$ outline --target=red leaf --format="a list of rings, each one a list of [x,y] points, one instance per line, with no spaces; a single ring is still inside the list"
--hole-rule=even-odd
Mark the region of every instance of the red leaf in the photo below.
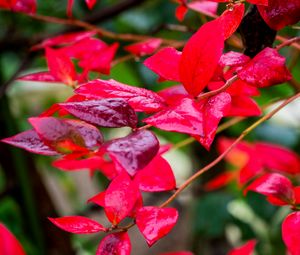
[[[158,92],[158,95],[162,97],[166,102],[169,105],[176,105],[180,100],[189,96],[187,92],[182,85],[176,85],[169,87]]]
[[[165,107],[164,100],[159,95],[154,92],[145,89],[127,85],[116,81],[111,79],[112,80],[95,80],[85,84],[76,89],[75,92],[86,97],[99,99],[104,98],[121,98],[128,102],[129,105],[137,111],[147,112],[147,113],[159,111]]]
[[[55,218],[48,218],[51,222],[57,226],[65,231],[76,234],[85,234],[96,233],[102,231],[106,231],[106,230],[102,225],[95,221],[85,217],[79,216],[63,216],[65,217]]]
[[[177,19],[177,20],[182,21],[183,21],[186,14],[188,10],[187,6],[182,4],[180,5],[176,8],[175,15]]]
[[[150,131],[145,130],[141,130],[132,133],[126,137],[113,140],[109,142],[106,146],[106,150],[109,154],[112,159],[119,164],[132,176],[136,174],[138,170],[140,170],[147,166],[155,156],[159,149],[159,143],[155,135]]]
[[[12,10],[16,12],[22,12],[28,14],[34,14],[36,13],[37,5],[36,0],[17,0],[12,2],[15,2],[12,5]]]
[[[130,178],[127,173],[123,173],[118,176],[112,181],[108,187],[105,192],[104,202],[105,206],[104,209],[107,217],[110,222],[114,225],[119,224],[124,218],[128,216],[133,209],[136,203],[139,193],[137,185]]]
[[[93,8],[97,2],[97,0],[85,0],[85,1],[87,5],[90,10],[93,9]]]
[[[165,80],[178,81],[180,81],[179,74],[179,65],[181,57],[181,52],[177,51],[175,48],[169,47],[167,47],[162,49],[152,56],[148,58],[144,61],[144,65],[157,74],[162,78]]]
[[[46,47],[50,47],[59,45],[72,44],[79,41],[83,40],[83,39],[91,37],[95,35],[97,33],[94,31],[83,31],[85,32],[80,32],[68,33],[60,35],[50,38],[48,38],[44,40],[39,44],[35,45],[30,49],[32,50],[36,50],[41,49]]]
[[[189,40],[184,47],[180,61],[179,72],[181,81],[186,90],[193,96],[198,96],[199,94],[205,87],[213,76],[216,69],[223,50],[224,45],[224,41],[223,32],[221,27],[218,22],[213,21],[204,24]]]
[[[48,146],[60,152],[68,152],[68,148],[65,148],[65,142],[71,142],[74,146],[74,150],[81,150],[86,147],[88,148],[92,148],[99,145],[103,142],[103,138],[101,134],[98,129],[93,126],[83,122],[74,120],[64,119],[60,119],[52,117],[41,117],[37,118],[30,118],[29,121],[44,143]]]
[[[37,153],[38,154],[51,156],[58,155],[58,153],[49,147],[45,145],[38,135],[34,130],[28,130],[14,136],[0,140],[3,142],[20,148],[21,148],[33,153]]]
[[[176,183],[174,175],[172,170],[168,162],[163,158],[159,155],[157,155],[145,168],[139,171],[136,175],[134,180],[142,191],[155,192],[172,190],[176,188]]]
[[[74,2],[74,0],[67,0],[67,15],[69,18],[72,17],[72,10]]]
[[[245,244],[242,246],[238,248],[236,248],[229,252],[228,255],[251,255],[255,252],[254,251],[256,244],[256,240],[251,240],[249,241]]]
[[[103,238],[99,245],[97,249],[96,255],[113,255],[111,254],[118,255],[130,255],[131,251],[131,245],[129,237],[127,233],[128,232],[120,232],[116,233],[110,234]]]
[[[177,105],[169,107],[152,116],[142,121],[146,122],[146,123],[156,127],[164,130],[184,133],[203,136],[204,135],[203,126],[203,115],[202,111],[203,105],[189,98],[183,98]]]
[[[88,101],[78,102],[60,103],[59,105],[68,112],[76,117],[89,123],[97,125],[103,127],[109,127],[113,128],[129,126],[135,128],[138,122],[137,117],[133,109],[129,106],[127,102],[122,99],[114,98],[109,99],[93,100]]]
[[[262,194],[268,197],[274,197],[286,203],[286,204],[293,203],[294,201],[294,197],[293,186],[290,180],[284,176],[276,173],[273,173],[269,174],[265,174],[254,181],[246,188],[245,192],[252,191]]]
[[[209,149],[214,139],[220,120],[225,116],[226,116],[230,108],[231,104],[231,98],[229,94],[225,92],[223,92],[216,95],[217,96],[210,97],[204,105],[203,112],[203,127],[204,135],[203,137],[199,136],[199,135],[195,137],[206,149]]]
[[[294,192],[295,200],[295,204],[300,204],[300,186],[296,186],[295,188],[294,186]]]
[[[88,202],[92,202],[104,208],[105,206],[105,191],[103,191],[99,193],[93,197],[88,200]]]
[[[244,65],[245,64],[251,60],[251,58],[243,54],[238,52],[231,51],[222,55],[219,61],[219,64],[223,67],[228,66],[232,67]]]
[[[236,174],[233,172],[225,172],[218,175],[212,179],[207,182],[204,187],[205,191],[210,191],[215,190],[221,188],[225,186],[230,182],[236,177]]]
[[[290,174],[299,174],[300,172],[300,158],[297,154],[290,150],[281,146],[273,144],[265,143],[260,142],[255,145],[255,149],[258,155],[262,158],[264,167],[265,167],[271,170],[275,170]]]
[[[299,0],[290,0],[286,1],[278,0],[269,0],[268,2],[268,6],[258,6],[258,9],[265,22],[272,28],[276,30],[279,30],[288,25],[291,25],[297,23],[300,19],[300,4]]]
[[[39,73],[35,73],[22,76],[18,78],[18,80],[27,81],[45,82],[61,82],[61,80],[54,76],[49,72],[37,72]]]
[[[259,5],[263,5],[268,6],[268,5],[271,0],[247,0],[248,2],[254,4]]]
[[[215,17],[217,16],[217,12],[218,4],[210,1],[195,1],[188,4],[188,8],[200,13],[202,13],[206,15],[211,17]]]
[[[84,58],[84,59],[80,61],[78,65],[84,69],[84,72],[93,71],[99,72],[108,75],[110,74],[111,64],[114,58],[116,53],[119,46],[119,44],[117,43],[113,43],[113,44],[100,51],[97,51],[92,54],[89,58]]]
[[[26,255],[24,250],[21,244],[20,243],[12,233],[1,223],[0,224],[0,254],[7,255]]]
[[[232,96],[231,99],[231,106],[227,116],[246,116],[244,117],[251,116],[258,116],[262,114],[262,112],[260,108],[256,102],[254,100],[247,96]]]
[[[48,65],[51,75],[52,75],[63,82],[64,83],[70,86],[72,86],[74,82],[76,79],[76,73],[75,68],[70,58],[65,55],[57,50],[52,49],[50,48],[46,48],[46,56]]]
[[[236,31],[240,24],[244,15],[245,8],[244,4],[235,4],[233,8],[233,10],[227,10],[223,12],[223,14],[215,21],[219,22],[219,23],[223,30],[223,33],[224,39],[227,39]]]
[[[254,86],[259,87],[265,87],[274,85],[282,83],[291,79],[291,75],[285,65],[285,58],[280,55],[275,49],[270,48],[266,48],[259,53],[240,71],[238,71],[238,77],[242,80]]]
[[[151,246],[160,239],[169,233],[175,225],[177,221],[178,217],[178,213],[176,209],[172,208],[162,208],[149,206],[147,207],[143,207],[139,210],[137,214],[136,221],[137,226],[145,238],[148,245]]]
[[[288,249],[291,254],[292,255],[300,255],[299,245],[300,237],[300,212],[295,212],[288,215],[283,222],[282,227],[282,237],[284,242]]]
[[[193,255],[193,253],[188,251],[179,251],[177,252],[172,252],[162,253],[159,255]]]
[[[158,49],[162,42],[162,40],[158,38],[152,38],[154,39],[149,39],[145,41],[132,44],[124,47],[125,50],[137,56],[143,56],[152,54]]]

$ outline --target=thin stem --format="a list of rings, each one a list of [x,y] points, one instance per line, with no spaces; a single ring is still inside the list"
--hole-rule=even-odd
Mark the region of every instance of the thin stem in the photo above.
[[[160,207],[164,207],[170,204],[179,194],[195,180],[204,173],[216,165],[246,136],[258,126],[265,121],[271,118],[272,117],[279,111],[287,105],[296,99],[300,97],[300,93],[298,93],[285,101],[280,105],[272,111],[261,118],[245,130],[242,133],[224,152],[213,161],[209,164],[199,170],[181,185],[171,197],[162,204],[161,203]]]
[[[276,39],[280,41],[282,41],[282,43],[277,46],[276,47],[277,50],[283,49],[282,48],[290,45],[299,50],[300,50],[300,45],[296,43],[296,42],[300,41],[300,35],[299,37],[295,37],[290,39],[287,39],[283,37],[279,36],[277,36]]]

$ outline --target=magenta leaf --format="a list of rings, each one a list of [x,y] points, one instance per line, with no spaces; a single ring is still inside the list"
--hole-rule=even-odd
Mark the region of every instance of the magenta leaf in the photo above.
[[[24,81],[28,81],[45,82],[61,82],[61,80],[54,76],[49,72],[37,72],[39,73],[35,73],[22,76],[17,79],[19,80]]]
[[[60,106],[71,114],[78,118],[87,122],[93,124],[103,127],[110,127],[112,128],[128,126],[135,128],[137,124],[137,117],[134,111],[127,102],[122,99],[114,98],[109,99],[93,100],[88,101],[76,102],[63,103],[59,104]]]
[[[145,130],[141,130],[132,133],[126,137],[113,140],[106,145],[106,150],[109,154],[111,158],[119,164],[132,176],[136,174],[138,170],[140,170],[147,166],[150,161],[154,158],[157,153],[159,149],[159,143],[155,135],[150,131]]]
[[[289,251],[291,255],[300,255],[299,245],[300,237],[300,212],[295,212],[288,215],[283,222],[282,227],[282,236],[283,240]]]
[[[268,197],[273,197],[286,203],[287,204],[293,203],[294,201],[294,197],[293,186],[290,180],[284,176],[276,173],[273,173],[269,174],[265,174],[255,180],[246,188],[245,192],[252,191],[262,194]]]
[[[254,86],[259,87],[266,87],[282,83],[291,79],[292,78],[290,73],[285,65],[285,58],[278,53],[276,49],[269,48],[265,48],[252,59],[242,70],[238,72],[238,77],[242,80]]]
[[[132,44],[124,47],[125,50],[137,56],[143,56],[153,54],[158,48],[161,45],[162,41],[161,39],[157,38],[153,38],[145,41]]]
[[[137,111],[148,112],[146,113],[157,112],[165,107],[164,100],[159,95],[152,91],[141,88],[131,86],[118,82],[114,80],[94,80],[79,87],[75,92],[79,94],[93,99],[110,98],[121,98],[127,102],[131,107]]]
[[[184,47],[180,61],[179,72],[180,76],[180,80],[187,91],[193,96],[198,96],[201,91],[205,88],[212,77],[218,65],[219,60],[222,54],[223,49],[224,45],[224,38],[222,28],[218,22],[213,21],[204,24],[189,40]]]
[[[109,221],[114,225],[119,224],[124,218],[128,216],[133,209],[136,203],[138,197],[139,191],[137,185],[130,178],[127,173],[122,173],[113,180],[108,187],[105,192],[104,203],[105,207],[104,208],[106,215]]]
[[[97,2],[97,0],[85,0],[85,1],[87,5],[90,10],[93,9],[93,8]]]
[[[280,0],[269,0],[267,6],[258,6],[258,9],[262,17],[267,24],[272,28],[276,30],[279,30],[288,25],[291,25],[297,23],[300,19],[300,2],[297,0],[282,1]]]
[[[14,136],[0,140],[3,142],[20,148],[21,148],[33,153],[44,155],[53,156],[58,154],[56,151],[45,145],[38,135],[34,130],[28,130]]]
[[[229,111],[228,112],[227,116],[246,116],[244,117],[251,116],[258,116],[262,114],[262,112],[260,108],[256,102],[251,98],[247,96],[231,96],[231,106]]]
[[[156,127],[164,130],[185,133],[193,135],[197,135],[204,136],[203,125],[203,115],[202,110],[203,106],[200,104],[189,98],[183,98],[177,105],[169,107],[152,116],[142,121],[146,122],[146,123]]]
[[[161,208],[157,207],[147,206],[148,207],[143,207],[137,212],[136,221],[137,226],[145,238],[148,245],[151,246],[160,239],[166,235],[172,230],[176,223],[178,218],[178,213],[176,209],[172,208]]]
[[[245,64],[251,60],[250,57],[247,56],[243,54],[238,52],[231,51],[222,55],[219,61],[219,65],[220,65],[223,67],[228,66],[232,67],[244,65]]]
[[[51,117],[39,117],[37,118],[30,118],[29,121],[32,125],[39,136],[46,145],[54,149],[59,152],[68,152],[69,149],[74,150],[80,150],[83,148],[92,148],[103,143],[103,139],[102,135],[97,128],[81,121],[72,120],[68,119],[62,119]]]
[[[63,216],[65,217],[55,218],[48,218],[51,222],[57,226],[65,231],[76,234],[85,234],[96,233],[102,231],[106,231],[106,230],[102,225],[95,221],[85,217],[81,216]]]
[[[159,155],[157,155],[145,168],[139,171],[136,175],[134,180],[142,191],[153,192],[166,191],[175,189],[176,185],[175,177],[171,168],[168,162],[163,158]]]
[[[103,238],[99,245],[97,249],[96,255],[113,255],[111,254],[118,255],[130,255],[131,251],[131,244],[130,239],[127,232],[120,232],[116,233],[110,234]]]
[[[217,13],[218,4],[214,2],[210,1],[193,1],[195,2],[191,2],[188,4],[188,8],[197,12],[202,13],[208,16],[212,17],[216,17]]]
[[[16,12],[22,12],[28,14],[34,14],[36,13],[37,5],[36,0],[16,0],[11,2],[15,2],[14,3],[12,7],[12,10]]]
[[[7,255],[26,255],[26,254],[21,244],[20,243],[12,233],[1,223],[0,224],[0,254]]]
[[[249,241],[242,246],[234,249],[229,252],[228,255],[252,255],[254,251],[256,244],[256,240],[251,240]]]
[[[181,52],[177,51],[175,48],[169,47],[167,47],[160,50],[155,54],[144,61],[144,65],[157,74],[163,79],[166,80],[176,81],[180,81],[179,74],[179,65],[181,57]]]

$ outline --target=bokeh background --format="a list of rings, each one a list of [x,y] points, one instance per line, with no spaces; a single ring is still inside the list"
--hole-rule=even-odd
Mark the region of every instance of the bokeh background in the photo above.
[[[86,203],[89,198],[105,188],[108,182],[98,173],[92,180],[87,171],[70,172],[66,173],[52,167],[50,157],[35,155],[0,143],[0,220],[13,232],[23,245],[29,255],[55,254],[60,255],[76,254],[81,255],[94,254],[102,235],[69,235],[52,225],[46,218],[67,215],[84,215],[94,218],[105,224],[106,220],[102,209]],[[243,196],[242,192],[234,183],[223,189],[211,192],[205,192],[202,187],[205,182],[229,166],[223,161],[210,171],[179,197],[175,204],[181,215],[178,223],[172,233],[149,249],[140,234],[134,228],[129,231],[133,244],[133,255],[158,254],[162,252],[181,250],[188,250],[200,255],[225,255],[232,247],[254,238],[258,239],[257,255],[284,255],[285,250],[281,237],[281,222],[290,209],[275,207],[266,202],[264,197],[253,193]],[[30,128],[26,118],[38,115],[54,103],[63,101],[73,94],[72,89],[60,84],[51,84],[15,81],[15,78],[23,74],[46,70],[46,63],[42,52],[29,52],[30,47],[43,39],[65,32],[77,30],[76,28],[41,22],[24,15],[0,10],[0,137],[4,138]],[[210,18],[195,12],[189,12],[183,23],[179,23],[174,15],[176,5],[172,1],[162,0],[122,0],[101,0],[92,11],[88,11],[84,1],[75,1],[73,13],[76,18],[84,19],[118,33],[129,33],[150,35],[181,40],[188,39],[195,30]],[[246,138],[250,141],[267,141],[286,146],[299,153],[300,149],[300,104],[299,100],[286,108],[272,119],[259,127]],[[208,163],[218,155],[214,145],[209,153],[198,144],[193,144],[167,154],[166,157],[173,167],[179,185],[198,168]],[[156,75],[142,65],[143,58],[120,63],[113,67],[110,77],[124,83],[144,87],[156,91],[173,84],[168,82],[158,84]],[[294,94],[295,88],[290,84],[284,84],[261,90],[262,94],[257,100],[261,106],[273,101]],[[38,13],[65,18],[66,1],[38,0]],[[300,50],[288,46],[280,52],[286,56],[295,80],[300,82]],[[249,118],[225,130],[221,136],[237,137],[255,118]],[[177,143],[188,136],[155,130],[162,143]],[[163,193],[145,196],[146,204],[158,204],[170,195]],[[238,34],[226,44],[226,50],[243,50]],[[289,37],[300,35],[300,30],[295,28],[286,28],[280,31],[281,36]],[[114,137],[126,134],[126,129],[105,130],[106,137]],[[121,56],[126,55],[121,46],[117,54]],[[224,3],[218,10],[220,14],[225,8]],[[122,46],[129,43],[120,42]],[[104,38],[107,43],[113,42]]]

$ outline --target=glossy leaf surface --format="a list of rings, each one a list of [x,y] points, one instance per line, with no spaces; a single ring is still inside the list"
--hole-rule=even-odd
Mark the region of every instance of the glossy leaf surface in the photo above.
[[[120,233],[116,233],[110,234],[103,238],[100,243],[97,249],[96,254],[97,255],[113,255],[111,254],[118,255],[130,255],[131,251],[131,243],[128,235],[127,232],[118,232]]]
[[[129,45],[124,47],[125,50],[137,56],[143,56],[153,54],[158,48],[161,45],[162,41],[161,39],[157,38],[152,38],[154,39],[149,39],[145,41]]]

